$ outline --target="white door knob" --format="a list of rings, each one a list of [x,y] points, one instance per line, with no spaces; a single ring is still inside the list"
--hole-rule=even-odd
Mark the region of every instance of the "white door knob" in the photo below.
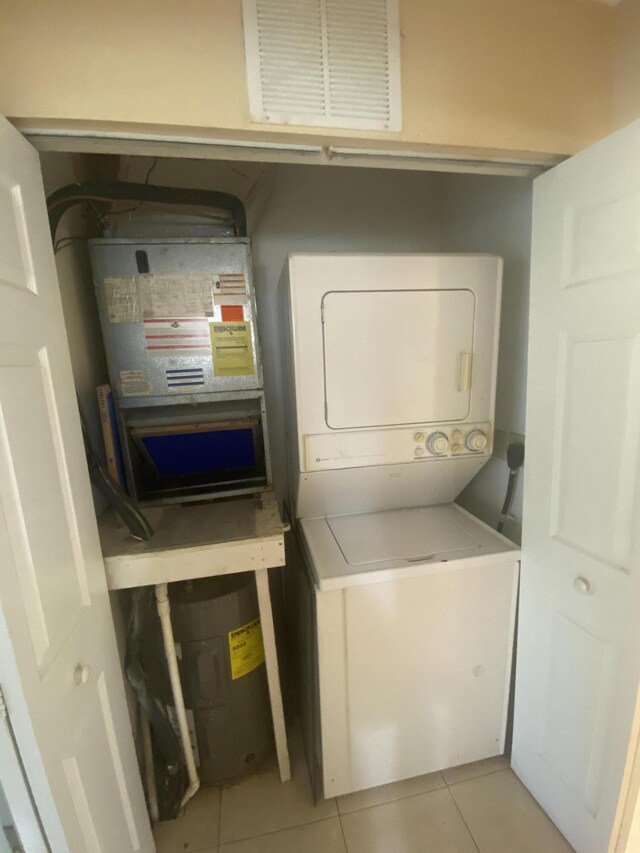
[[[587,595],[591,593],[591,586],[590,582],[584,576],[579,576],[574,579],[573,584],[575,590],[580,593]]]
[[[485,450],[487,443],[487,437],[480,429],[472,429],[467,435],[465,439],[465,444],[470,451],[479,452]]]
[[[441,455],[445,453],[449,446],[449,440],[446,434],[438,431],[430,434],[427,440],[427,449],[432,453],[436,455]]]
[[[90,667],[86,665],[79,664],[75,669],[74,674],[74,680],[76,684],[80,686],[85,684],[89,681],[90,675]]]

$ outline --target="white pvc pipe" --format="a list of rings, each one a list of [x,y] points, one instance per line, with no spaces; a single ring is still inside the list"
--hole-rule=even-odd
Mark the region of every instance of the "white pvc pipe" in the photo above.
[[[188,775],[189,783],[181,802],[181,808],[198,791],[200,783],[194,759],[179,671],[170,616],[170,608],[167,583],[160,583],[155,586],[156,601],[163,637],[165,651],[178,723]]]

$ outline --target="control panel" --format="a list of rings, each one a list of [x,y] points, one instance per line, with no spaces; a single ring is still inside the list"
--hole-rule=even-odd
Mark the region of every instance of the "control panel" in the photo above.
[[[484,455],[490,452],[490,434],[491,426],[488,422],[480,424],[471,424],[447,426],[441,426],[433,430],[420,430],[413,433],[414,449],[415,458],[433,457],[448,458],[463,455],[475,454]]]
[[[304,470],[308,471],[392,464],[464,457],[486,457],[492,453],[492,425],[488,422],[479,423],[427,426],[410,429],[406,427],[368,430],[341,431],[304,436],[305,451]]]

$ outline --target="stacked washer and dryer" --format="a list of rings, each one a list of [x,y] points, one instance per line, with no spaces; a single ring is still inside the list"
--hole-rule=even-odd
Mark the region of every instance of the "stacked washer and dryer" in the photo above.
[[[282,280],[288,397],[289,503],[304,564],[292,577],[302,678],[302,715],[307,756],[317,794],[329,798],[501,754],[505,746],[519,562],[518,548],[453,502],[492,454],[502,267],[501,259],[486,255],[339,255],[299,254],[290,256]]]

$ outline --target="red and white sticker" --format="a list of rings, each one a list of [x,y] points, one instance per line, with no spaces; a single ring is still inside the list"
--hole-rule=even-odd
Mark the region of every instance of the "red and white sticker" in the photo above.
[[[147,350],[150,355],[168,356],[175,355],[179,356],[209,354],[211,350],[211,342],[209,330],[209,320],[205,317],[183,317],[181,318],[149,318],[144,320],[145,341]]]
[[[215,305],[239,305],[245,303],[247,299],[246,279],[243,273],[220,273],[213,276],[213,292]]]

